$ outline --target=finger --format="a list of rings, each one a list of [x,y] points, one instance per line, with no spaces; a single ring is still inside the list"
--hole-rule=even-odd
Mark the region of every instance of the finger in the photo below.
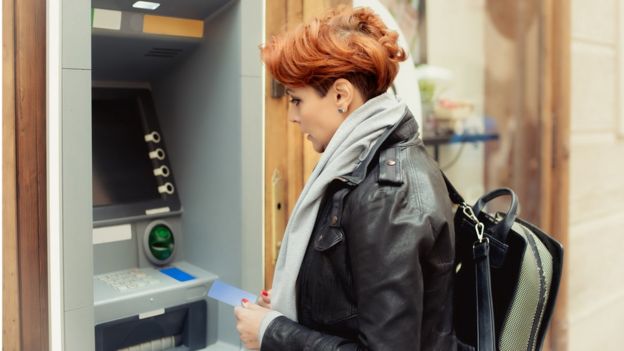
[[[246,309],[251,309],[252,307],[257,305],[253,302],[248,301],[250,300],[244,299],[243,300],[245,301],[241,301],[241,305]]]
[[[260,310],[265,308],[257,304],[249,302],[245,306],[246,309],[251,310]]]
[[[242,316],[243,311],[243,307],[239,306],[236,306],[234,309],[234,314],[237,320],[239,320]]]
[[[271,298],[269,294],[267,293],[265,294],[261,294],[260,296],[261,300],[270,302]]]
[[[266,290],[262,290],[257,300],[257,303],[261,305],[266,304],[270,304],[270,296],[268,291]]]
[[[267,302],[263,300],[259,300],[257,304],[260,306],[265,307],[263,308],[271,309],[271,305],[269,301],[267,304]]]

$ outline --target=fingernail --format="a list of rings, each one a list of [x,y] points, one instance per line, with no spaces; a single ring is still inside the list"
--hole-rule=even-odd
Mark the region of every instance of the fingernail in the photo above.
[[[263,296],[267,296],[268,298],[268,292],[266,290],[262,290],[262,294]]]
[[[249,300],[247,298],[243,298],[242,301],[243,303],[247,303]]]

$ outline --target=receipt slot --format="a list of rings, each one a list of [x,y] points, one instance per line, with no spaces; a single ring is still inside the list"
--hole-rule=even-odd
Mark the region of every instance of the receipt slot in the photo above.
[[[49,119],[51,150],[58,150],[59,158],[50,161],[50,172],[59,178],[51,183],[52,198],[58,202],[49,207],[60,213],[50,226],[59,229],[49,244],[51,261],[50,298],[51,349],[76,350],[130,350],[154,345],[159,349],[192,350],[240,350],[232,307],[206,297],[213,282],[218,279],[249,291],[260,291],[263,286],[262,218],[263,198],[263,115],[262,65],[258,57],[258,44],[263,41],[263,2],[228,0],[186,1],[162,0],[159,8],[151,11],[134,8],[131,1],[89,0],[65,0],[50,6],[50,38],[48,46],[50,111],[58,111],[58,120]]]

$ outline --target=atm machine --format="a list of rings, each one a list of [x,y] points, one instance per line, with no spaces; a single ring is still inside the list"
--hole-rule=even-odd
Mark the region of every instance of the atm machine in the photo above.
[[[263,86],[258,47],[263,38],[263,2],[254,0],[157,0],[143,8],[131,0],[92,0],[89,8],[80,0],[64,0],[61,9],[61,151],[62,215],[61,219],[62,335],[64,350],[239,350],[240,346],[232,307],[205,297],[215,278],[257,293],[263,286],[263,189],[263,123]],[[89,21],[78,17],[90,13]]]
[[[188,262],[184,251],[184,233],[181,222],[183,212],[163,132],[159,125],[150,89],[146,88],[122,88],[111,85],[92,89],[93,236],[94,268],[93,282],[96,350],[128,350],[150,346],[150,350],[168,349],[184,345],[188,349],[206,348],[208,330],[206,292],[216,275]]]

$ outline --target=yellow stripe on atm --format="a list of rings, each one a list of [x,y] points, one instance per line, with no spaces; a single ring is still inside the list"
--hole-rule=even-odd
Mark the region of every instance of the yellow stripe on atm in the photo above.
[[[144,15],[143,22],[143,33],[164,35],[179,36],[199,38],[203,38],[203,32],[204,22],[201,20],[188,19],[153,15]]]

